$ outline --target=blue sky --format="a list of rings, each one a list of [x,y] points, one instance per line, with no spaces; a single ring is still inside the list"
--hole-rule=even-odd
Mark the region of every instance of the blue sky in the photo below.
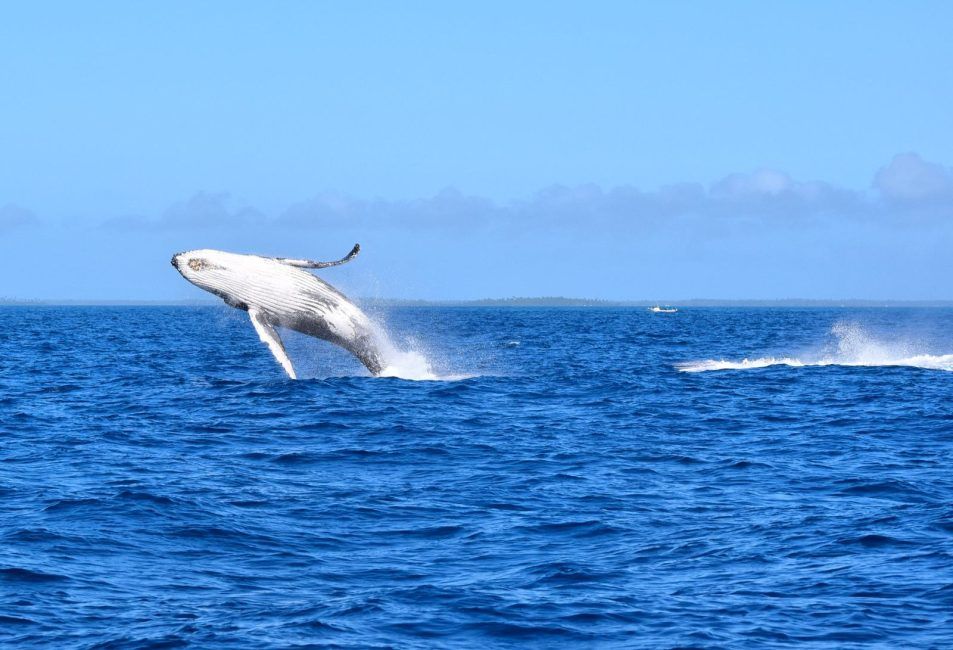
[[[357,240],[365,249],[358,261],[322,275],[354,295],[383,297],[462,298],[521,295],[563,295],[614,298],[953,298],[953,65],[953,5],[945,2],[725,3],[332,3],[304,2],[46,3],[6,6],[0,22],[0,297],[58,299],[178,299],[202,296],[167,264],[173,251],[203,247],[315,258],[339,257]]]

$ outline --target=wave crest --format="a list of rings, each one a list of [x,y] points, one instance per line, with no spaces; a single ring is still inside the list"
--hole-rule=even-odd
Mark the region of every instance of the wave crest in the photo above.
[[[710,359],[676,364],[676,369],[682,372],[701,372],[723,370],[745,370],[779,366],[799,367],[822,366],[882,367],[901,366],[953,372],[953,354],[928,354],[920,346],[906,341],[883,341],[872,336],[861,326],[851,323],[837,323],[831,327],[831,334],[836,338],[836,345],[819,353],[810,353],[800,356],[768,356],[751,359],[745,358],[740,361],[721,359]]]

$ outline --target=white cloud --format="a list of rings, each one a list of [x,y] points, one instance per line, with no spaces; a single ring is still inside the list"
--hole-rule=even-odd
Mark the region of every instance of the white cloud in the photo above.
[[[7,231],[22,227],[35,225],[40,222],[33,212],[14,204],[6,204],[0,208],[0,231]]]
[[[932,203],[942,201],[953,201],[953,171],[938,164],[925,161],[915,153],[905,153],[896,155],[889,164],[879,170],[875,176],[873,186],[889,201],[912,204],[917,203]]]
[[[227,193],[212,193],[199,191],[184,201],[179,201],[169,206],[157,220],[138,216],[120,217],[106,221],[104,226],[110,228],[136,230],[150,229],[171,230],[210,229],[232,228],[264,223],[266,217],[254,208],[237,202]]]
[[[713,185],[708,195],[707,212],[724,216],[767,217],[783,217],[791,219],[805,219],[831,215],[850,216],[863,207],[865,200],[861,194],[845,188],[840,188],[821,181],[798,181],[781,171],[762,169],[750,174],[731,174]]]
[[[796,191],[800,184],[796,184],[789,175],[778,171],[767,169],[762,169],[750,174],[731,174],[713,185],[711,192],[713,197],[732,199],[752,197],[777,196],[785,192]]]
[[[498,215],[498,208],[490,200],[465,195],[450,187],[431,197],[419,199],[391,201],[381,199],[364,200],[333,193],[320,194],[313,198],[293,205],[276,218],[276,223],[281,226],[303,228],[381,228],[440,229],[445,228],[464,229],[477,228],[487,225]]]

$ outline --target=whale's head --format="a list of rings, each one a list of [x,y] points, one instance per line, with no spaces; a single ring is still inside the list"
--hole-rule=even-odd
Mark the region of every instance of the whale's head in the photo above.
[[[214,293],[220,293],[222,286],[222,280],[233,272],[236,255],[215,250],[207,249],[201,249],[175,254],[172,258],[171,263],[186,280],[201,288]]]

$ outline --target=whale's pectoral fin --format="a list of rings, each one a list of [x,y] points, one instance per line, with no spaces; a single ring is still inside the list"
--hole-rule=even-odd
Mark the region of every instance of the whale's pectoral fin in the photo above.
[[[360,251],[360,244],[355,244],[351,251],[344,257],[335,261],[325,262],[313,261],[304,259],[282,258],[272,258],[283,264],[300,268],[314,268],[314,269],[331,267],[343,264],[353,259]]]
[[[287,355],[283,344],[277,332],[260,311],[256,309],[249,309],[248,313],[251,319],[253,325],[262,342],[266,343],[276,359],[286,372],[291,379],[296,379],[296,374],[290,359]]]

